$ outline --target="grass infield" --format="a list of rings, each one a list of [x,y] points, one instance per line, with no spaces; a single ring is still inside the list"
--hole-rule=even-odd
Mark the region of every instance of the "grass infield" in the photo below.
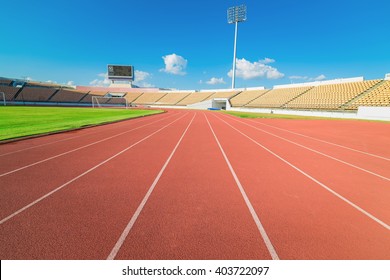
[[[283,114],[261,113],[241,112],[237,111],[224,111],[222,112],[228,114],[242,118],[258,118],[277,119],[281,119],[302,120],[344,120],[357,121],[372,122],[389,123],[389,121],[381,120],[356,119],[350,118],[344,118],[322,117],[311,116],[289,115]]]
[[[7,140],[16,138],[36,135],[67,130],[75,129],[87,126],[144,116],[164,112],[160,110],[115,109],[103,109],[81,108],[42,107],[19,107],[7,106],[5,107],[0,107],[0,140]]]
[[[227,111],[223,113],[226,113],[235,116],[243,118],[263,118],[282,119],[305,119],[309,120],[318,119],[333,119],[335,118],[319,117],[309,116],[289,115],[281,114],[261,113],[242,112],[234,111]]]

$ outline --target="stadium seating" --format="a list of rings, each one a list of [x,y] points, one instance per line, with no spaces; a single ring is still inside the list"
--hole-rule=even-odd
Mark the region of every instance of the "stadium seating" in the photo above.
[[[378,80],[370,80],[368,81],[354,82],[335,84],[321,85],[314,87],[309,91],[286,104],[286,108],[303,109],[336,110],[341,108],[342,104],[343,105],[372,87],[380,81]]]
[[[312,88],[307,86],[305,87],[279,88],[273,89],[267,92],[251,102],[244,107],[252,107],[273,108],[279,108],[283,107],[286,103],[303,94]]]
[[[4,78],[0,78],[0,85],[2,85],[9,86],[13,81],[14,80]]]
[[[207,99],[220,98],[231,98],[235,96],[236,95],[242,91],[217,91],[219,92],[215,92],[214,94],[207,98]]]
[[[134,104],[143,105],[151,105],[157,102],[158,101],[168,93],[165,92],[152,92],[144,94],[143,94],[133,101]]]
[[[351,110],[355,110],[360,106],[380,106],[378,107],[386,106],[390,106],[390,81],[383,81],[379,86],[361,97],[357,99],[348,106],[345,108]]]
[[[390,106],[390,80],[365,80],[361,79],[352,78],[348,81],[330,81],[293,85],[277,86],[273,89],[252,89],[241,91],[235,90],[201,91],[197,92],[185,91],[160,91],[156,88],[115,88],[115,92],[124,97],[129,104],[140,105],[175,106],[185,106],[216,98],[227,98],[233,107],[267,108],[325,110],[357,110],[359,106]],[[55,84],[11,79],[0,77],[0,92],[5,92],[6,102],[42,102],[82,104],[91,104],[93,97],[106,96],[113,89],[108,87],[82,87],[75,89]],[[123,103],[123,99],[108,98],[99,100],[99,103],[114,104]]]
[[[124,98],[120,98],[114,97],[113,98],[106,100],[108,101],[104,104],[120,104],[125,105],[126,102]]]
[[[184,106],[196,103],[201,102],[210,98],[214,93],[215,92],[194,92],[190,94],[182,100],[175,105],[177,105]]]
[[[76,90],[61,89],[48,101],[53,102],[66,102],[68,103],[79,102],[85,97],[87,93],[83,92],[75,91]]]
[[[131,103],[133,102],[144,93],[140,92],[127,92],[127,95],[126,93],[125,97],[127,100],[127,102]]]
[[[190,94],[190,92],[168,92],[167,94],[155,103],[155,105],[165,105],[172,106],[177,104],[178,103]]]
[[[269,91],[269,89],[266,89],[262,90],[247,90],[243,91],[237,95],[230,99],[230,102],[233,107],[240,107],[244,106],[255,99],[261,96],[267,92]]]
[[[83,97],[80,101],[80,103],[92,103],[92,97],[97,96],[97,97],[102,96],[103,96],[108,92],[98,92],[94,91],[96,92],[90,92]],[[78,91],[81,92],[83,91]]]
[[[22,90],[15,99],[15,101],[39,102],[45,102],[49,100],[49,99],[58,89],[54,88],[36,87],[24,87]]]
[[[10,86],[0,85],[0,92],[4,92],[5,93],[5,97],[6,101],[13,101],[15,96],[21,88],[14,87]]]

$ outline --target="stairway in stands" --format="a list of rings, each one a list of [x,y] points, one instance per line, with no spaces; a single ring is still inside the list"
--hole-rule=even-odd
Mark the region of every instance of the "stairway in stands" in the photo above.
[[[311,87],[298,95],[288,101],[280,106],[280,108],[288,109],[288,104],[301,96],[305,94],[314,88],[313,86]]]
[[[349,106],[351,104],[362,97],[363,97],[371,92],[375,89],[379,87],[384,83],[385,83],[385,80],[382,80],[380,81],[370,88],[364,91],[350,100],[339,107],[339,108],[346,111]]]

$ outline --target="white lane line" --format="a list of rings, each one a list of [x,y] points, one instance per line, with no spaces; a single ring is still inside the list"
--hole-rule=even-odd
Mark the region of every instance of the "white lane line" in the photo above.
[[[0,225],[14,217],[22,212],[35,205],[41,201],[55,193],[60,190],[87,174],[108,162],[120,155],[124,153],[135,146],[151,137],[180,119],[187,115],[188,113],[166,125],[145,137],[128,147],[107,159],[98,164],[84,172],[76,177],[65,183],[55,189],[44,195],[27,205],[21,208],[10,215],[4,218],[0,221]]]
[[[259,231],[268,250],[273,260],[278,260],[279,258],[276,251],[273,246],[271,241],[268,236],[260,220],[249,199],[244,189],[233,168],[230,162],[219,141],[206,115],[204,113],[204,115],[217,143],[222,154],[237,185],[246,204],[251,214],[253,219],[256,224]]]
[[[80,150],[100,143],[125,134],[130,132],[150,125],[168,118],[172,117],[172,115],[165,118],[159,119],[153,122],[143,125],[140,126],[114,135],[89,144],[76,148],[63,153],[58,154],[54,156],[47,158],[19,168],[0,174],[0,178],[4,176],[9,175],[22,170],[48,161]]]
[[[372,171],[366,169],[347,162],[316,150],[300,144],[296,142],[289,140],[285,138],[272,133],[264,130],[255,126],[249,124],[245,122],[236,119],[232,119],[238,122],[242,123],[257,130],[273,136],[280,139],[298,146],[302,148],[306,149],[326,157],[344,164],[359,170],[370,174],[374,176],[378,177],[387,181],[390,181],[390,178],[384,176],[376,173]]]
[[[101,131],[93,131],[95,132],[85,133],[81,134],[83,135],[79,135],[62,139],[47,143],[33,146],[14,151],[9,152],[2,154],[0,154],[0,158],[1,157],[17,153],[22,152],[29,150],[46,146],[62,142],[87,136],[99,133],[101,133]],[[145,119],[143,118],[139,119],[136,119],[139,121],[134,121],[133,124],[136,124],[143,121]],[[122,127],[122,125],[114,128],[110,128],[110,130],[115,129]],[[155,116],[153,115],[149,116],[151,117]]]
[[[371,219],[385,228],[385,229],[390,230],[390,225],[389,225],[382,221],[352,202],[336,192],[327,186],[308,174],[291,163],[280,156],[273,152],[269,149],[258,142],[239,130],[228,123],[225,120],[221,119],[224,122],[229,126],[245,137],[252,141],[254,143],[262,148],[288,165],[303,175],[316,183],[326,190],[328,191],[357,210]]]
[[[121,248],[127,237],[130,231],[134,225],[148,200],[155,187],[160,179],[162,175],[176,151],[185,135],[188,130],[194,119],[196,114],[195,113],[193,117],[174,148],[158,174],[138,207],[127,225],[114,246],[107,258],[107,260],[113,260]]]
[[[359,153],[374,157],[378,158],[383,160],[390,161],[390,158],[385,157],[355,149],[342,145],[327,141],[313,137],[299,133],[295,132],[285,129],[274,126],[260,122],[257,122],[253,120],[249,120],[254,123],[259,124],[270,127],[287,132],[293,134],[311,139],[324,143],[335,146],[353,151]]]

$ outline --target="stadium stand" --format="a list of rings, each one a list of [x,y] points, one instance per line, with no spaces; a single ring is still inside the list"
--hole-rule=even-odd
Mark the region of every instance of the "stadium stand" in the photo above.
[[[100,92],[94,91],[96,92],[87,92],[89,93],[85,95],[80,101],[80,103],[92,103],[92,98],[96,96],[97,97],[102,97],[106,95],[108,93],[106,92]]]
[[[144,93],[142,92],[127,92],[126,96],[124,97],[127,99],[128,103],[132,103],[133,102]]]
[[[368,81],[354,82],[335,84],[321,85],[314,87],[304,94],[291,101],[286,104],[286,108],[301,109],[308,109],[331,110],[336,110],[340,109],[343,105],[371,88],[377,84],[381,80],[370,80]]]
[[[356,110],[359,106],[372,106],[377,107],[390,106],[390,81],[382,81],[378,86],[366,94],[363,95],[355,100],[344,109],[352,110]]]
[[[107,101],[106,104],[114,104],[112,105],[118,104],[116,105],[120,104],[125,105],[127,99],[125,100],[124,98],[126,97],[123,98],[113,97]]]
[[[106,91],[93,91],[87,92],[90,94],[96,96],[104,96],[108,93],[107,89]],[[79,90],[77,90],[80,92],[83,92]]]
[[[288,102],[312,89],[312,87],[308,86],[304,86],[302,87],[280,88],[273,89],[267,92],[246,105],[245,107],[253,107],[274,108],[279,108],[283,106]]]
[[[216,92],[207,98],[206,101],[207,99],[220,98],[231,98],[235,96],[241,92],[242,91],[218,91]]]
[[[208,98],[214,94],[214,92],[194,92],[190,94],[182,100],[175,105],[177,105],[184,106],[196,103],[206,100],[211,98]]]
[[[85,95],[80,101],[80,103],[92,103],[92,97],[97,96],[95,97],[100,97],[104,96],[107,92],[87,92],[89,93]]]
[[[151,105],[157,102],[158,101],[168,93],[165,92],[150,92],[152,93],[143,94],[133,101],[134,104],[141,105]]]
[[[58,89],[54,88],[36,87],[27,87],[25,86],[15,99],[15,101],[39,102],[47,102],[49,99]]]
[[[1,78],[0,76],[0,85],[2,85],[9,86],[13,81],[13,80],[5,78]]]
[[[167,94],[155,103],[155,105],[164,105],[171,106],[175,105],[185,98],[191,93],[189,92],[168,92]]]
[[[60,89],[55,95],[51,97],[49,101],[52,102],[56,102],[75,103],[80,102],[87,94],[88,93],[78,91],[65,89]]]
[[[5,94],[6,101],[13,101],[15,96],[21,89],[22,88],[12,87],[13,86],[0,85],[0,92],[4,92]]]
[[[55,88],[59,89],[60,88],[68,88],[72,89],[72,87],[70,87],[62,85],[55,83],[47,82],[31,81],[27,81],[25,85],[28,87],[42,87]]]
[[[84,106],[92,103],[92,97],[110,97],[110,92],[113,97],[99,100],[100,104],[124,104],[123,98],[114,98],[123,96],[131,105],[184,106],[201,106],[203,101],[221,98],[228,99],[232,107],[263,108],[272,108],[306,110],[342,110],[357,111],[358,107],[363,106],[379,107],[390,106],[390,80],[386,79],[378,80],[365,80],[361,77],[288,85],[276,86],[272,89],[255,88],[246,90],[232,90],[178,91],[159,90],[158,88],[134,88],[121,86],[116,88],[108,87],[79,87],[75,88],[49,83],[20,80],[0,77],[0,91],[5,93],[6,101],[16,104],[21,104],[25,102],[45,102],[55,104],[63,103]]]
[[[271,90],[267,89],[264,89],[262,90],[247,90],[243,91],[237,95],[230,99],[231,105],[234,107],[240,107],[244,106],[252,101],[257,98]]]

